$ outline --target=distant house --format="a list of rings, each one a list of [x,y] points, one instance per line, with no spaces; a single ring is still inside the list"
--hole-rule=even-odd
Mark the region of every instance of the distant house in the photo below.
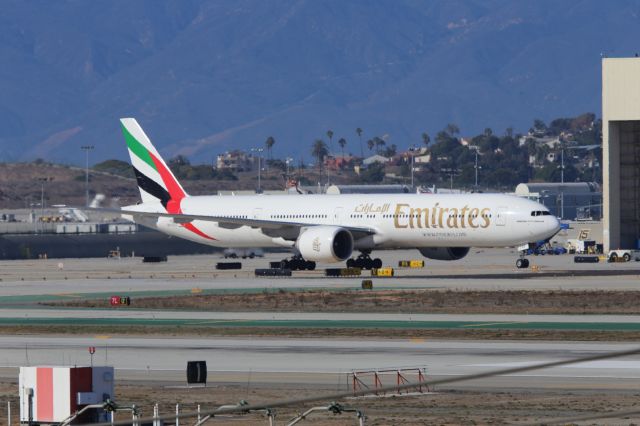
[[[375,163],[385,164],[385,163],[389,162],[389,158],[377,154],[366,158],[362,161],[362,165],[366,167]]]
[[[336,156],[326,156],[324,160],[324,167],[334,170],[339,170],[344,168],[348,166],[356,159],[352,156],[348,155],[341,156],[343,155],[338,155]]]
[[[217,156],[216,161],[216,168],[220,170],[248,171],[253,169],[254,158],[242,151],[238,150],[228,151]]]
[[[554,148],[562,143],[562,136],[536,136],[530,133],[529,134],[521,136],[519,140],[519,146],[521,147],[527,144],[529,140],[533,140],[536,146],[546,145],[550,148]]]

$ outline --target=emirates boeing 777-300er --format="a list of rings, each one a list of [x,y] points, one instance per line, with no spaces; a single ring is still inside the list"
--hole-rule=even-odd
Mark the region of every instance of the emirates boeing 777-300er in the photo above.
[[[559,220],[544,206],[528,199],[500,194],[380,194],[310,195],[188,196],[135,119],[121,119],[122,128],[141,195],[141,203],[124,207],[119,211],[125,218],[170,235],[213,246],[227,248],[268,247],[289,248],[293,253],[292,259],[282,261],[284,266],[290,269],[315,269],[315,262],[347,262],[347,266],[369,269],[382,266],[381,260],[369,257],[372,251],[380,249],[416,249],[427,258],[441,260],[457,260],[467,256],[471,247],[518,247],[522,252],[515,265],[520,268],[529,266],[523,249],[537,242],[547,240],[560,230]],[[360,252],[359,256],[352,258],[354,251]]]

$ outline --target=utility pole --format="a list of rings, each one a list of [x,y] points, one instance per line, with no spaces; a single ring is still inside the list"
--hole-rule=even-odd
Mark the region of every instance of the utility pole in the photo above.
[[[85,151],[86,155],[85,172],[85,195],[86,201],[85,206],[88,207],[89,205],[89,151],[93,150],[95,146],[91,145],[84,145],[80,148]]]

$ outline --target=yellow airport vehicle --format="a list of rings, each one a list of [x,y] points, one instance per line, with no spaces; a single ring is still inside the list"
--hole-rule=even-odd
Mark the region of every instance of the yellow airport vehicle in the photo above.
[[[400,260],[398,263],[398,267],[409,268],[422,268],[426,265],[425,264],[424,260],[417,260],[413,259],[415,260]]]
[[[394,275],[394,269],[390,267],[385,267],[381,268],[372,268],[371,270],[371,274],[372,276],[385,277],[393,277]]]

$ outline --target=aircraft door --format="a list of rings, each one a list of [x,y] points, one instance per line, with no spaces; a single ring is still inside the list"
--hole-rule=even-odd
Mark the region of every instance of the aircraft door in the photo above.
[[[496,218],[496,225],[499,226],[504,226],[506,225],[507,217],[507,208],[505,207],[499,207],[497,211]]]
[[[334,211],[334,224],[339,225],[342,221],[343,207],[336,207]]]
[[[254,219],[258,220],[262,218],[262,208],[255,208],[253,211],[253,219]]]

